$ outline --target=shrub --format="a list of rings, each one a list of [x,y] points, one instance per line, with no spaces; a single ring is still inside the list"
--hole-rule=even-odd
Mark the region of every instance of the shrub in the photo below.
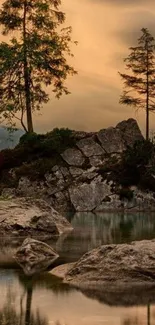
[[[122,188],[121,188],[119,193],[120,199],[121,200],[128,199],[126,200],[131,201],[133,198],[133,192],[130,188],[126,187]]]

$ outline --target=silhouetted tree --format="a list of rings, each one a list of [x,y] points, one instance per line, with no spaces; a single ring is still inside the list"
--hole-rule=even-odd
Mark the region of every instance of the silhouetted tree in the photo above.
[[[132,74],[119,73],[124,83],[124,89],[123,93],[120,98],[120,103],[133,106],[138,109],[141,108],[145,109],[146,113],[146,140],[150,139],[149,138],[149,112],[154,111],[155,109],[155,100],[154,102],[155,94],[155,52],[154,54],[155,48],[155,42],[154,38],[146,28],[141,29],[142,34],[138,41],[138,46],[134,47],[130,47],[130,53],[127,58],[123,61],[126,63],[126,67]]]
[[[58,99],[63,94],[70,93],[65,85],[65,81],[68,76],[76,73],[73,67],[67,63],[67,57],[72,55],[70,50],[71,36],[71,27],[61,29],[61,25],[65,22],[65,14],[59,10],[61,4],[61,0],[7,0],[3,2],[0,12],[0,23],[3,28],[3,34],[6,35],[14,31],[13,36],[9,41],[0,43],[0,112],[2,117],[6,119],[11,123],[15,117],[19,119],[26,132],[33,132],[32,111],[39,110],[41,106],[49,100],[49,96],[45,90],[45,86],[52,86],[52,89]],[[23,119],[26,112],[27,126],[25,126]],[[21,117],[17,114],[21,111]]]

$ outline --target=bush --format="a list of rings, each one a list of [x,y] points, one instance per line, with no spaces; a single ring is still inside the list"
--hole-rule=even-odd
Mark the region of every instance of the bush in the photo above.
[[[125,187],[121,189],[120,188],[119,197],[120,195],[120,200],[128,199],[126,200],[131,201],[133,198],[133,192],[130,188],[126,187]]]
[[[119,176],[120,178],[120,184],[123,186],[137,185],[140,184],[143,175],[146,173],[147,167],[150,161],[154,155],[155,150],[154,146],[152,142],[143,140],[144,141],[139,141],[135,142],[134,146],[132,147],[127,148],[127,149],[123,154],[121,166],[121,171]]]

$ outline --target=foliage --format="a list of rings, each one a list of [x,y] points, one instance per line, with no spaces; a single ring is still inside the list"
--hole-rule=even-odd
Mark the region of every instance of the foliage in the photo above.
[[[31,181],[42,180],[45,178],[45,174],[49,172],[51,172],[53,166],[59,162],[60,165],[61,163],[60,158],[56,157],[53,157],[53,159],[49,158],[41,158],[30,163],[25,163],[15,169],[15,171],[17,179],[19,179],[24,176],[28,177]]]
[[[124,187],[122,188],[121,188],[119,192],[120,200],[128,199],[126,200],[131,201],[133,198],[133,191],[128,187]]]
[[[57,128],[52,131],[46,134],[27,133],[22,136],[18,145],[13,149],[6,149],[1,151],[0,156],[0,167],[4,169],[9,169],[13,168],[18,167],[25,163],[30,164],[34,162],[34,161],[38,161],[38,165],[40,160],[45,159],[45,163],[47,158],[49,158],[53,161],[59,158],[59,163],[61,159],[60,154],[66,149],[75,145],[75,140],[72,135],[72,131],[64,128],[60,129]],[[26,165],[22,168],[26,169]]]
[[[140,108],[145,109],[146,113],[146,140],[150,139],[149,138],[149,112],[154,111],[155,109],[155,103],[154,99],[155,95],[155,52],[154,54],[155,48],[155,41],[153,36],[149,33],[148,29],[144,28],[141,30],[142,34],[138,41],[138,45],[135,47],[130,47],[130,53],[127,58],[123,61],[126,63],[126,69],[130,71],[130,74],[123,73],[119,73],[124,83],[124,89],[123,93],[120,98],[120,103],[126,105],[135,107],[136,109]]]
[[[128,147],[127,150],[123,153],[120,172],[119,176],[120,178],[120,184],[124,186],[137,185],[143,184],[143,180],[144,176],[149,169],[149,164],[151,160],[155,153],[155,148],[151,141],[144,140],[142,141],[136,141],[133,147]]]
[[[61,28],[61,25],[65,23],[65,14],[59,10],[61,4],[61,0],[7,0],[3,2],[0,12],[0,23],[2,26],[4,35],[14,32],[13,37],[7,42],[1,42],[0,47],[0,111],[2,118],[6,119],[11,124],[15,117],[20,121],[26,132],[33,132],[32,112],[41,108],[49,99],[48,93],[45,91],[45,87],[51,86],[54,93],[57,98],[64,94],[69,94],[65,81],[69,75],[74,75],[76,72],[73,67],[68,64],[67,58],[72,55],[70,48],[72,42],[71,37],[72,27]],[[26,112],[27,126],[24,123],[24,116]]]

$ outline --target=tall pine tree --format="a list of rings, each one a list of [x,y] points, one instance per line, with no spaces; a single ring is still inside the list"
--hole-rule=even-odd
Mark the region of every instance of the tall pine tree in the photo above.
[[[146,115],[146,139],[149,140],[149,114],[151,111],[155,111],[155,50],[155,42],[154,38],[146,28],[141,29],[142,34],[138,41],[138,46],[134,47],[130,47],[130,53],[128,57],[123,61],[126,63],[126,67],[130,72],[130,74],[119,73],[124,83],[124,88],[123,93],[120,98],[120,103],[133,106],[137,109],[141,108],[145,109]]]
[[[0,24],[3,26],[3,35],[11,35],[10,39],[7,43],[3,41],[0,45],[0,114],[11,122],[15,117],[20,120],[26,132],[33,132],[33,125],[32,114],[34,110],[39,110],[43,103],[45,103],[50,99],[45,87],[51,85],[53,91],[58,99],[63,93],[68,94],[69,92],[64,82],[68,76],[76,73],[73,67],[67,62],[68,56],[72,56],[70,46],[72,42],[71,37],[71,27],[61,28],[61,26],[65,21],[65,14],[60,10],[61,0],[7,0],[3,2],[0,12]],[[25,126],[24,122],[24,116],[25,112],[27,122]],[[19,110],[22,116],[19,119]]]

